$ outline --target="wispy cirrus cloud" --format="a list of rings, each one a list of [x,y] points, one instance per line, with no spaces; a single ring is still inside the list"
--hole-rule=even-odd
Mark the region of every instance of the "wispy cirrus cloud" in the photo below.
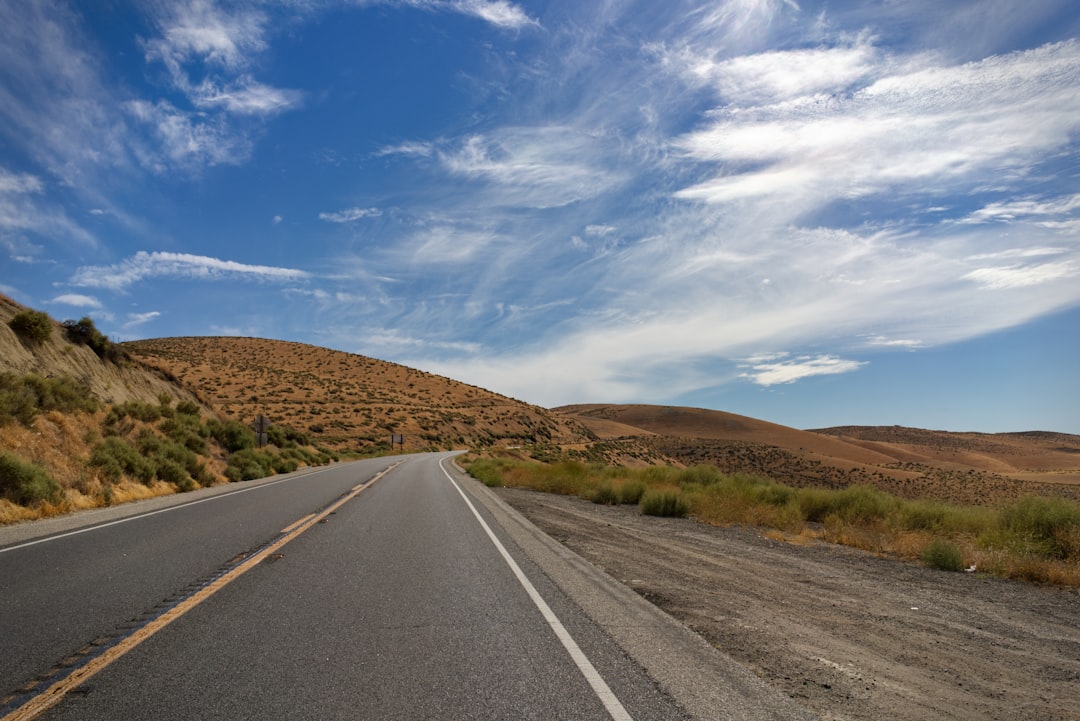
[[[240,279],[269,282],[290,282],[302,280],[310,277],[307,272],[295,269],[239,263],[239,262],[183,253],[140,251],[133,256],[117,264],[109,266],[88,266],[79,268],[70,280],[71,284],[80,287],[96,287],[114,290],[121,290],[149,278],[180,278],[192,280],[217,280]]]
[[[1075,188],[1056,194],[1029,190],[1046,180],[1041,167],[1073,152],[1080,125],[1080,44],[1070,40],[959,63],[931,49],[878,45],[871,24],[834,32],[827,17],[802,19],[795,3],[689,3],[647,15],[658,34],[642,45],[637,77],[623,65],[605,75],[586,75],[577,64],[582,55],[597,62],[595,38],[573,37],[589,47],[564,49],[567,73],[582,98],[613,98],[602,118],[587,104],[576,117],[498,128],[440,143],[434,156],[453,174],[480,185],[476,208],[517,208],[543,212],[543,231],[512,219],[506,237],[542,237],[527,258],[531,274],[551,263],[546,287],[521,278],[537,308],[556,297],[571,297],[577,313],[542,328],[540,338],[482,358],[409,360],[472,382],[498,382],[510,392],[550,405],[586,397],[625,400],[674,395],[738,379],[763,387],[858,371],[873,359],[857,355],[916,350],[999,330],[1080,303],[1080,249],[1075,242]],[[485,251],[469,257],[505,281],[485,298],[493,315],[499,301],[514,302],[507,266]],[[791,33],[790,48],[759,52],[750,42],[722,43],[717,38],[776,30]],[[762,348],[791,348],[788,356],[748,363]],[[570,129],[575,141],[555,140],[531,128]],[[1010,237],[983,225],[1007,220],[1016,225]],[[582,252],[615,238],[619,244],[581,260]],[[619,144],[605,143],[612,126],[619,128]],[[579,253],[574,266],[560,246]],[[657,70],[671,83],[658,91]],[[578,178],[599,178],[574,191]],[[959,208],[984,207],[968,218]],[[498,318],[508,331],[516,318]]]
[[[161,313],[157,311],[150,311],[142,313],[129,313],[126,320],[123,324],[123,328],[128,329],[135,328],[151,322],[161,316]]]
[[[946,189],[989,168],[1010,168],[1022,172],[1043,159],[1046,153],[1065,144],[1080,125],[1080,97],[1072,90],[1080,80],[1080,44],[1071,41],[952,67],[930,67],[906,73],[881,75],[848,95],[807,94],[782,103],[718,108],[705,126],[677,139],[677,145],[689,159],[723,168],[711,178],[680,190],[676,197],[714,202],[766,197],[800,198],[798,209],[806,211],[836,199],[865,197],[907,184],[928,181],[933,189]]]
[[[788,353],[783,353],[747,359],[743,365],[746,370],[741,374],[758,385],[767,387],[773,385],[793,383],[806,378],[825,375],[834,375],[853,372],[859,369],[865,362],[850,360],[831,355],[789,357]]]
[[[97,309],[102,307],[102,303],[96,297],[82,294],[63,294],[52,299],[51,303],[56,304],[60,304],[86,308]]]
[[[548,126],[503,128],[489,134],[469,136],[458,147],[439,153],[439,160],[449,173],[483,183],[486,187],[476,196],[495,206],[539,208],[550,208],[563,206],[608,192],[626,179],[620,168],[610,166],[604,138],[565,126]]]
[[[53,241],[73,240],[81,245],[96,247],[98,243],[97,238],[80,224],[70,218],[65,210],[46,198],[46,184],[36,175],[25,173],[13,173],[0,166],[0,237],[11,234],[17,237],[8,244],[19,246],[35,255],[40,248],[18,237],[27,233],[49,238]],[[30,254],[21,251],[21,257],[29,258]]]
[[[382,211],[377,208],[366,208],[354,207],[335,212],[325,212],[319,213],[319,219],[328,222],[340,224],[350,223],[364,218],[377,217],[382,216]]]
[[[519,5],[508,0],[351,0],[354,5],[387,5],[412,7],[434,12],[454,12],[475,17],[501,29],[518,30],[529,27],[539,27],[539,22],[528,15]]]
[[[269,115],[291,109],[301,103],[302,95],[299,91],[271,87],[256,80],[250,72],[257,56],[268,49],[266,31],[269,20],[259,8],[238,6],[227,9],[210,0],[188,0],[166,6],[158,19],[159,35],[144,41],[147,61],[159,61],[165,65],[175,87],[184,93],[196,107],[206,109],[221,108],[228,112],[244,115]]]

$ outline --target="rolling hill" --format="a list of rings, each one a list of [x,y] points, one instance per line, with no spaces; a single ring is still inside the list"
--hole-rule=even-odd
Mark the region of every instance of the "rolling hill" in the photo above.
[[[65,487],[95,487],[96,480],[86,464],[94,444],[113,430],[103,427],[106,412],[113,404],[176,402],[195,404],[206,417],[248,425],[261,413],[278,427],[293,429],[319,447],[339,453],[373,453],[389,451],[392,437],[403,438],[405,451],[453,448],[501,448],[505,452],[547,460],[569,457],[623,464],[713,464],[728,472],[750,472],[791,484],[840,487],[867,482],[904,496],[989,504],[1033,493],[1080,498],[1080,436],[1038,431],[1003,434],[956,433],[897,427],[841,427],[806,431],[717,410],[651,405],[582,404],[547,410],[464,383],[376,359],[294,342],[236,337],[167,338],[115,344],[117,353],[102,355],[83,343],[73,342],[61,324],[52,320],[45,340],[31,342],[8,327],[12,317],[28,309],[0,295],[0,374],[73,378],[103,405],[96,415],[54,412],[42,414],[29,426],[0,424],[0,450],[46,467]],[[213,458],[212,468],[222,473],[225,459]]]
[[[273,421],[310,434],[322,445],[341,451],[365,452],[388,446],[391,435],[404,436],[404,450],[418,450],[532,444],[571,444],[589,441],[587,430],[567,417],[464,383],[376,359],[293,342],[233,337],[203,338],[168,338],[125,343],[122,347],[141,361],[170,375],[227,416],[247,423],[261,413]]]
[[[607,446],[609,456],[649,452],[686,465],[709,463],[729,472],[752,472],[790,484],[841,487],[865,482],[909,498],[929,497],[968,503],[996,503],[1029,494],[1059,495],[1080,500],[1080,436],[1045,432],[993,434],[962,433],[893,427],[846,427],[805,431],[716,410],[666,406],[590,404],[565,406],[556,410],[584,424]]]

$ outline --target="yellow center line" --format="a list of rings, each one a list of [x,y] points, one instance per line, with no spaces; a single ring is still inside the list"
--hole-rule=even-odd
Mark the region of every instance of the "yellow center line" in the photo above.
[[[280,531],[280,533],[285,534],[289,534],[304,523],[316,515],[317,514],[313,513],[306,516],[291,524],[285,528]],[[355,488],[352,490],[356,490]]]
[[[245,560],[192,595],[123,639],[62,679],[40,692],[14,711],[3,717],[0,721],[31,721],[61,701],[67,694],[129,652],[156,633],[194,608],[267,558],[277,550],[309,529],[397,467],[400,462],[385,469],[366,482],[353,488],[350,492],[322,511],[308,516],[293,524],[282,532],[284,536]]]

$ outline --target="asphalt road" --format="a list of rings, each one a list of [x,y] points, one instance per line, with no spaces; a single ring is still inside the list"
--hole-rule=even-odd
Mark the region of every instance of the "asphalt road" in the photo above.
[[[811,719],[810,715],[651,605],[547,537],[448,461],[452,454],[426,454],[356,462],[0,530],[0,721],[182,719],[512,720]]]
[[[81,683],[40,716],[45,719],[606,719],[684,719],[688,715],[511,541],[481,503],[470,502],[439,464],[446,453],[345,464],[76,533],[0,547],[0,639],[0,694],[9,698],[6,714],[65,675],[61,669],[31,691],[30,682],[58,666],[94,663],[96,652],[177,604],[238,558],[282,537],[281,532],[399,461],[404,461],[319,522],[313,522],[265,558]],[[485,523],[610,693],[607,705],[485,529]],[[90,651],[71,656],[97,638]]]

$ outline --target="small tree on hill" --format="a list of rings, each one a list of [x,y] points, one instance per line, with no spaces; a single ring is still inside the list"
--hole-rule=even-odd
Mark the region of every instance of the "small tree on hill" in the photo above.
[[[16,314],[9,322],[9,326],[19,337],[31,342],[42,343],[50,338],[53,328],[53,321],[45,312],[31,310],[25,310]]]

